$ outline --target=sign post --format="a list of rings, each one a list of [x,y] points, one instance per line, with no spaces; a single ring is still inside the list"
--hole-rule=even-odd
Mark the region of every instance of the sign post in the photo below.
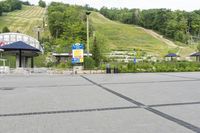
[[[83,69],[84,55],[84,48],[83,44],[77,43],[75,44],[73,44],[72,47],[72,58],[73,70],[75,74],[77,74],[77,70],[82,70]]]
[[[73,44],[72,47],[72,64],[83,63],[84,61],[84,55],[83,51],[84,47],[83,44],[75,43],[77,44]]]

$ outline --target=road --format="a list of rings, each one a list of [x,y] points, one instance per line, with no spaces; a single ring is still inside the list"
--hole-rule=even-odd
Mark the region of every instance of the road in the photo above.
[[[106,74],[78,75],[0,75],[0,133],[65,133],[63,132],[72,133],[173,133],[185,133],[200,132],[200,91],[199,87],[200,83],[200,72],[195,72],[193,73],[141,73],[119,74]]]

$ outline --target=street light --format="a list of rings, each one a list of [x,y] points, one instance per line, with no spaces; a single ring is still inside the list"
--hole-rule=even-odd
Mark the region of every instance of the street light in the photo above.
[[[90,11],[86,11],[87,23],[87,55],[89,58],[89,15],[92,13]]]

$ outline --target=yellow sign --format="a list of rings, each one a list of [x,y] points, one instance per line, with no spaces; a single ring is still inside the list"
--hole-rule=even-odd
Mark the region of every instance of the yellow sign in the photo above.
[[[78,50],[73,50],[73,58],[78,60],[76,61],[82,63],[84,62],[83,55],[83,49],[76,49]]]
[[[82,58],[83,56],[83,50],[81,49],[76,49],[78,50],[73,50],[73,58]]]
[[[76,43],[78,44],[73,44],[72,47],[72,62],[73,64],[78,63],[83,63],[84,61],[84,52],[83,48],[84,50],[83,44],[80,44]]]

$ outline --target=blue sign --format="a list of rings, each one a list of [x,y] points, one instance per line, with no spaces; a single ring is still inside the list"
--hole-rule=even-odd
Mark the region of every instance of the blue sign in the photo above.
[[[72,64],[79,63],[80,61],[80,59],[78,58],[72,58]]]
[[[133,61],[135,65],[137,62],[136,58],[134,56],[134,60]]]
[[[72,50],[79,49],[84,49],[84,45],[82,44],[77,43],[72,45]]]

